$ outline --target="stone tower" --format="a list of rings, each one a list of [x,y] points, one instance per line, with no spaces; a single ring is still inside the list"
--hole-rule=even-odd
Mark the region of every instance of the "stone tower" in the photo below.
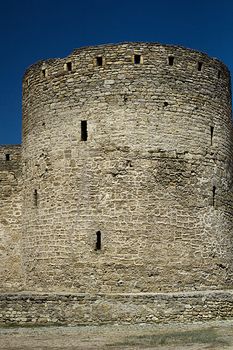
[[[226,67],[219,61],[199,52],[175,46],[147,43],[124,43],[77,49],[66,58],[43,61],[31,66],[26,72],[23,82],[22,196],[22,262],[25,285],[28,290],[95,292],[134,292],[183,291],[227,288],[232,286],[233,247],[232,242],[232,192],[233,168],[230,76]]]

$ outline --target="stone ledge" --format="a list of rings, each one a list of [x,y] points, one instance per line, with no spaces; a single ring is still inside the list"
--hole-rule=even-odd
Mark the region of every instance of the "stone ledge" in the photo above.
[[[119,324],[152,323],[191,322],[197,321],[229,319],[233,318],[233,290],[217,290],[215,291],[198,291],[192,292],[158,293],[120,294],[99,294],[93,295],[89,294],[69,293],[38,293],[32,292],[10,293],[4,293],[0,294],[0,325],[72,325],[111,324],[115,323]]]
[[[224,289],[220,290],[200,290],[190,291],[168,292],[153,292],[155,293],[150,292],[132,293],[97,293],[93,294],[89,293],[67,292],[68,291],[60,292],[54,292],[32,291],[8,292],[0,292],[0,300],[3,300],[5,298],[43,298],[41,297],[47,298],[51,298],[56,297],[54,298],[67,297],[76,297],[81,298],[86,297],[90,298],[91,297],[97,298],[98,297],[131,297],[164,297],[166,298],[171,297],[179,298],[182,297],[186,298],[189,297],[212,296],[224,295],[225,296],[230,295],[228,296],[233,296],[233,289]]]

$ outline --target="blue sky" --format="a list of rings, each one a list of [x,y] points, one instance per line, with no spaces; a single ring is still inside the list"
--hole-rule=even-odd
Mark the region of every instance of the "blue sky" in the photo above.
[[[0,39],[1,44],[0,67],[1,78],[0,83],[0,144],[13,144],[21,142],[21,92],[22,77],[26,68],[31,64],[41,59],[67,56],[75,48],[82,46],[129,41],[136,41],[157,42],[180,45],[202,51],[223,61],[230,69],[233,76],[233,0],[117,0],[70,0],[66,1],[54,0],[41,1],[35,0],[5,0],[0,3]]]

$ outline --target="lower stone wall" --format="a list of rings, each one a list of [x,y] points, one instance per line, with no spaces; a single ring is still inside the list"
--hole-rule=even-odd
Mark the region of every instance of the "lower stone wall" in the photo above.
[[[187,322],[233,318],[233,290],[226,291],[216,291],[180,293],[127,294],[99,294],[95,295],[85,294],[36,294],[32,293],[0,294],[0,326],[7,325],[91,325],[117,323],[115,324],[132,323],[156,323]]]

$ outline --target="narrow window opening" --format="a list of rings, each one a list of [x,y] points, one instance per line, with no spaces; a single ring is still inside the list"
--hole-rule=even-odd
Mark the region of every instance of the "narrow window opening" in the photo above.
[[[141,62],[141,55],[135,54],[134,57],[134,63],[136,64],[140,64]]]
[[[216,192],[216,188],[217,187],[213,186],[213,207],[215,207],[215,200]]]
[[[67,62],[66,65],[67,71],[72,71],[72,62]]]
[[[96,250],[101,250],[101,233],[102,232],[98,231],[96,233]]]
[[[82,122],[81,120],[81,141],[87,141],[88,134],[87,129],[87,120],[83,120]]]
[[[42,69],[42,75],[43,77],[47,77],[47,69]]]
[[[213,144],[213,139],[214,127],[212,126],[210,127],[211,139],[211,147]]]
[[[218,79],[222,78],[221,77],[221,72],[222,71],[218,70]]]
[[[38,205],[38,193],[36,189],[34,191],[34,206],[37,207]]]
[[[204,62],[198,62],[198,71],[202,71],[203,63]]]
[[[168,58],[168,62],[170,66],[173,66],[174,62],[174,56],[169,56]]]
[[[5,154],[5,159],[6,161],[10,161],[10,154]]]
[[[96,56],[96,65],[98,66],[102,66],[103,64],[103,60],[102,56],[98,56],[97,58]]]

